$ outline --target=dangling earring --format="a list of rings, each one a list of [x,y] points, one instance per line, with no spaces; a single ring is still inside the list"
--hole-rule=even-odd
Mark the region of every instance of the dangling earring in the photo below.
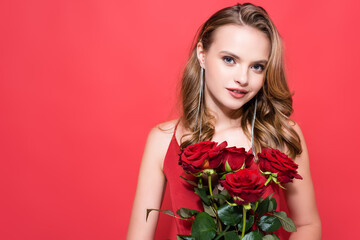
[[[254,127],[256,115],[257,103],[257,98],[255,95],[255,101],[254,112],[252,121],[251,132],[251,142],[252,152],[256,161],[257,161],[257,157],[255,152],[254,141]]]
[[[200,118],[199,129],[200,127],[199,134],[199,142],[200,142],[202,127],[202,106],[203,90],[204,81],[203,78],[204,70],[201,66],[200,75],[200,84],[199,97],[197,111],[195,123],[194,129],[194,133],[196,129],[198,124],[199,118],[199,112],[200,114]]]

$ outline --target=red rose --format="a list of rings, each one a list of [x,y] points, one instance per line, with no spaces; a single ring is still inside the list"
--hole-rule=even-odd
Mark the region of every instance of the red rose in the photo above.
[[[222,170],[223,171],[227,171],[227,172],[239,170],[243,165],[245,162],[246,167],[250,167],[252,160],[253,162],[253,154],[246,151],[245,148],[241,148],[231,147],[229,148],[225,148],[223,153]]]
[[[264,172],[268,172],[277,173],[277,179],[281,184],[291,182],[293,178],[302,179],[302,178],[297,172],[298,165],[290,158],[285,154],[281,152],[277,149],[268,148],[264,148],[261,153],[258,153],[258,162],[260,170]]]
[[[225,175],[225,180],[221,181],[220,182],[233,198],[235,203],[239,205],[244,205],[253,202],[258,201],[259,199],[264,193],[266,189],[265,183],[267,179],[259,173],[259,171],[254,170],[250,170],[245,168],[238,171],[234,173],[229,173]]]
[[[227,142],[225,141],[217,146],[217,142],[210,141],[204,141],[199,143],[190,145],[183,149],[180,154],[180,158],[179,163],[183,168],[185,172],[193,173],[194,174],[199,172],[205,169],[212,169],[217,168],[220,164],[222,159],[222,155],[223,149],[227,146]]]

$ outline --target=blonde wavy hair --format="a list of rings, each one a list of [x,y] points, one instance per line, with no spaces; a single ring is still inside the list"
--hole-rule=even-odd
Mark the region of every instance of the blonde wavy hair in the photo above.
[[[242,111],[241,126],[246,136],[250,139],[251,135],[247,126],[251,123],[254,111],[255,98],[257,98],[258,102],[256,112],[256,118],[254,126],[254,140],[255,152],[259,152],[264,147],[269,147],[276,148],[283,152],[285,145],[288,151],[287,154],[293,159],[302,152],[299,135],[293,130],[288,121],[293,122],[289,117],[293,112],[292,103],[292,94],[289,90],[285,75],[283,59],[283,47],[281,38],[274,24],[266,12],[262,7],[254,5],[250,3],[244,3],[222,9],[213,14],[199,29],[194,39],[191,51],[182,76],[180,97],[182,106],[181,107],[182,113],[180,118],[184,126],[190,133],[182,136],[181,142],[181,148],[202,141],[211,140],[214,134],[214,118],[205,105],[202,109],[202,119],[198,119],[202,124],[202,130],[200,136],[199,126],[194,132],[200,89],[200,65],[197,58],[196,46],[198,42],[202,42],[204,50],[207,51],[212,43],[214,30],[227,24],[235,24],[241,26],[249,26],[257,29],[265,33],[270,41],[271,45],[270,57],[265,69],[265,79],[262,88],[254,98],[245,104],[239,111]],[[186,141],[182,141],[185,136],[190,136]],[[203,103],[206,99],[202,99]]]

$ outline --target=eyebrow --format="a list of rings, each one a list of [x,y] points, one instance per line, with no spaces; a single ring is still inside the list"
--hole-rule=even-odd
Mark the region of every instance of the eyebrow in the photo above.
[[[235,54],[228,51],[220,51],[220,53],[227,54],[233,57],[238,60],[240,60],[240,57]],[[267,64],[268,61],[264,59],[264,60],[253,61],[255,62],[253,63],[262,63]]]

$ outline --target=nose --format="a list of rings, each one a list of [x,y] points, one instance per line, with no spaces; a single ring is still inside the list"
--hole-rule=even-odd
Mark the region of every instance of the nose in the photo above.
[[[241,67],[240,65],[236,72],[235,78],[235,82],[236,82],[241,85],[244,86],[242,85],[247,85],[248,83],[248,70],[247,65],[246,67],[244,63]]]

